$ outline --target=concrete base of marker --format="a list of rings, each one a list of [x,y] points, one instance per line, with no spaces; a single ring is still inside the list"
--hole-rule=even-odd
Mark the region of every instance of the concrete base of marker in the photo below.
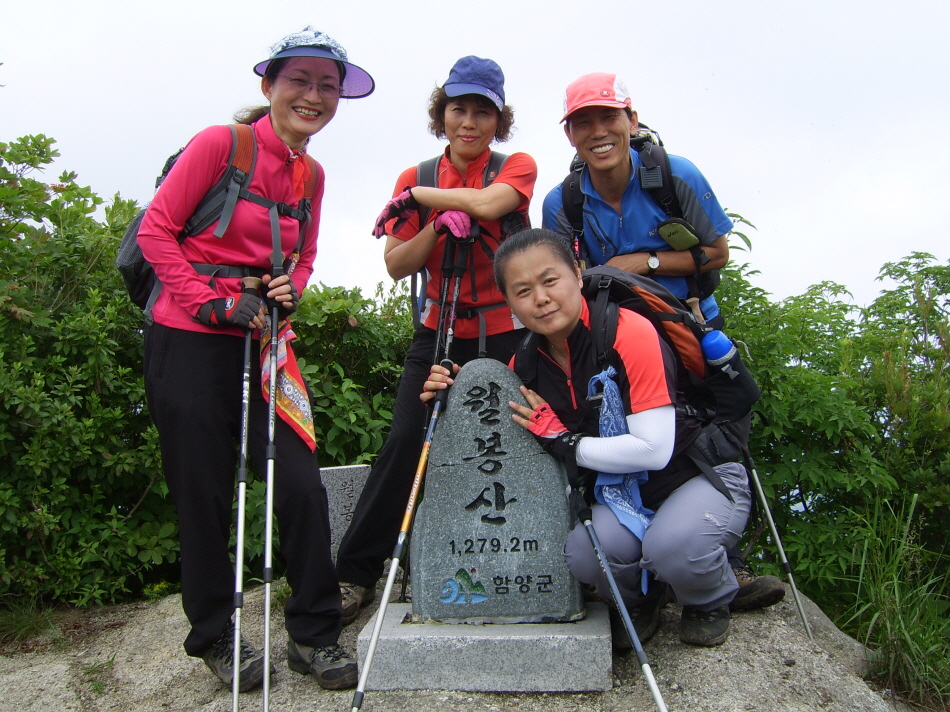
[[[587,603],[587,618],[575,623],[476,625],[402,622],[411,614],[411,605],[391,603],[387,608],[367,683],[367,690],[402,690],[431,689],[482,692],[574,692],[611,690],[613,684],[610,628],[607,607],[599,603]],[[360,667],[364,665],[375,621],[375,615],[359,634],[357,649]]]

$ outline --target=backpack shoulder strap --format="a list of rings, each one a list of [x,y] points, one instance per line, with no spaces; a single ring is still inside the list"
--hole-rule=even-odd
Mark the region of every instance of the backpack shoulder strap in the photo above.
[[[304,154],[304,158],[307,163],[310,170],[310,177],[305,184],[303,198],[308,200],[312,200],[318,181],[319,175],[319,166],[315,159],[308,154]]]
[[[563,180],[561,188],[562,206],[565,216],[571,227],[572,233],[571,238],[575,259],[580,261],[582,257],[583,215],[583,208],[586,200],[581,187],[584,164],[576,155],[571,167],[571,171]]]
[[[422,162],[417,166],[416,177],[416,183],[418,186],[431,187],[438,187],[438,170],[442,154],[440,155]],[[426,225],[432,209],[425,206],[420,206],[418,210],[420,229]]]
[[[492,151],[484,171],[482,188],[488,187],[500,173],[508,158],[508,154]]]
[[[197,206],[194,212],[184,226],[183,237],[194,235],[205,229],[220,216],[220,221],[214,233],[215,237],[221,237],[228,225],[238,198],[243,187],[249,184],[256,162],[256,144],[251,127],[246,125],[230,125],[231,143],[227,168],[220,178],[206,193]]]
[[[229,165],[230,180],[227,186],[225,199],[218,223],[214,232],[214,236],[219,238],[223,236],[229,224],[242,189],[249,187],[256,163],[257,146],[252,127],[246,124],[233,124],[229,126],[232,134],[232,147]]]
[[[514,362],[514,372],[525,385],[530,388],[535,384],[537,378],[538,358],[538,350],[540,342],[540,335],[529,331],[515,351]]]
[[[640,168],[640,177],[641,187],[650,193],[651,197],[666,214],[668,218],[683,218],[683,212],[675,192],[669,158],[664,146],[647,141],[638,150],[638,154],[643,164]]]
[[[590,332],[594,347],[594,357],[598,368],[603,371],[610,363],[610,357],[616,337],[619,314],[619,305],[611,296],[611,286],[612,278],[608,275],[598,275],[593,278],[585,291],[590,313]]]

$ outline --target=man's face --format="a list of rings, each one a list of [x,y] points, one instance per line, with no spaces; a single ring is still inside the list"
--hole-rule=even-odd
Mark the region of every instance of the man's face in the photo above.
[[[630,163],[629,144],[630,138],[637,129],[637,117],[635,111],[631,120],[625,109],[593,106],[577,110],[570,115],[565,124],[565,132],[581,159],[586,162],[591,171],[602,171],[609,172]]]

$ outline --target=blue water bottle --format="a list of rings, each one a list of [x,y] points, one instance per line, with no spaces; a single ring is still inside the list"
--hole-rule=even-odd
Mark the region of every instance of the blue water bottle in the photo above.
[[[728,337],[721,331],[715,330],[707,334],[702,338],[701,345],[703,353],[708,363],[712,368],[720,370],[727,374],[731,379],[739,375],[732,367],[730,363],[736,354],[736,347]]]

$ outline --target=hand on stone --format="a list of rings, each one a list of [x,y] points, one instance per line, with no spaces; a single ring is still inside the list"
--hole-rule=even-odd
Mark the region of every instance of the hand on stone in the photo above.
[[[439,391],[447,388],[455,382],[451,377],[453,374],[447,369],[437,364],[433,364],[431,368],[428,379],[424,384],[424,390],[420,395],[420,399],[424,403],[429,404],[435,397]],[[460,369],[459,364],[453,364],[454,373],[457,374]]]
[[[512,419],[524,428],[533,432],[532,428],[534,421],[533,416],[540,406],[546,406],[550,408],[545,400],[536,392],[522,385],[520,389],[528,404],[528,408],[513,401],[509,401],[509,404],[515,412],[512,415]]]

